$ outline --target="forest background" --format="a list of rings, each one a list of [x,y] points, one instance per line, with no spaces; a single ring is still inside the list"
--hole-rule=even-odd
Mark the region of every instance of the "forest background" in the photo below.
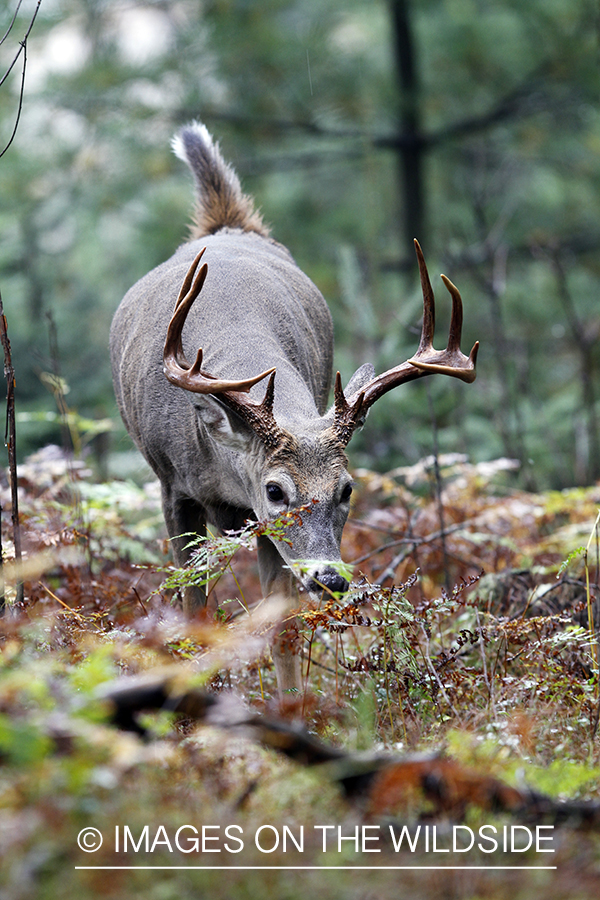
[[[297,0],[181,0],[149,2],[106,0],[42,0],[26,49],[27,67],[21,115],[15,139],[0,161],[0,280],[17,374],[18,445],[21,457],[47,442],[64,442],[55,399],[80,415],[76,441],[91,439],[103,471],[127,474],[139,466],[126,452],[129,448],[113,399],[107,348],[110,319],[126,289],[185,240],[192,202],[192,179],[168,147],[176,128],[195,118],[207,123],[280,239],[321,289],[333,311],[337,365],[346,379],[365,360],[381,371],[415,352],[421,303],[412,238],[421,240],[438,298],[438,334],[447,328],[449,303],[436,273],[443,271],[460,287],[465,303],[465,346],[481,340],[479,377],[474,388],[436,378],[386,396],[352,447],[352,462],[382,470],[416,461],[433,450],[465,452],[474,462],[504,456],[519,460],[519,486],[534,489],[592,483],[600,474],[600,431],[598,406],[600,245],[600,142],[598,12],[596,0]],[[18,114],[23,56],[20,42],[37,3],[22,0],[15,25],[0,47],[3,72],[21,51],[0,92],[1,145],[8,143]],[[2,16],[7,30],[17,4],[11,0]]]

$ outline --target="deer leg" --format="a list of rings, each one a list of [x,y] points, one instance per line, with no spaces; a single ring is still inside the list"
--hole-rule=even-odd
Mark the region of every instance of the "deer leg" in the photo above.
[[[274,626],[271,637],[271,652],[275,669],[279,694],[281,696],[288,690],[301,690],[302,680],[300,650],[300,639],[297,618],[284,616],[284,620],[279,622]],[[266,536],[261,535],[257,538],[259,571],[261,587],[265,597],[271,596],[284,599],[290,612],[299,606],[299,602],[295,580],[291,572],[285,568],[283,560],[275,546]]]
[[[200,536],[206,537],[206,518],[204,508],[194,501],[187,498],[175,497],[163,488],[162,500],[163,504],[163,511],[172,549],[175,564],[179,567],[184,567],[190,558],[191,549],[185,549],[192,539],[189,533],[194,533]],[[186,586],[183,591],[182,603],[185,616],[192,619],[198,610],[206,606],[206,590],[204,586]]]

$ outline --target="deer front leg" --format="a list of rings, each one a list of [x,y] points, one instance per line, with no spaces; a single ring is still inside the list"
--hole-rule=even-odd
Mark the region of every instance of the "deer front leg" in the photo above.
[[[275,668],[278,690],[280,697],[288,690],[301,690],[302,683],[300,638],[297,619],[293,617],[289,619],[284,614],[284,621],[279,622],[274,626],[271,637],[271,652]],[[265,597],[271,596],[284,599],[287,608],[290,612],[299,606],[299,599],[294,577],[290,571],[284,568],[284,562],[273,543],[266,537],[262,535],[257,539],[259,571],[261,587]]]
[[[176,566],[181,567],[185,566],[189,559],[192,550],[186,548],[192,539],[189,535],[193,533],[206,537],[206,517],[203,507],[192,500],[176,496],[163,485],[162,494],[163,513],[171,543],[174,561]],[[206,588],[202,586],[188,586],[183,589],[182,604],[184,613],[187,618],[193,618],[199,610],[206,607]]]

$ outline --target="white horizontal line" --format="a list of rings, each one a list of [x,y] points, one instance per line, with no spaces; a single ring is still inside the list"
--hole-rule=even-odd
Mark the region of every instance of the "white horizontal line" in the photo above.
[[[366,870],[371,871],[386,870],[476,870],[556,870],[558,866],[342,866],[329,865],[317,866],[254,866],[233,865],[225,866],[193,866],[75,866],[75,870],[205,870],[225,871],[232,870],[350,870]]]

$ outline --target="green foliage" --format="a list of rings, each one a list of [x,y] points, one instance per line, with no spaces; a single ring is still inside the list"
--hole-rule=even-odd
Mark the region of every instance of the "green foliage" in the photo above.
[[[66,425],[71,432],[77,432],[81,445],[85,446],[89,441],[98,435],[111,432],[114,428],[113,420],[108,418],[102,419],[91,419],[80,415],[76,412],[70,410],[65,417],[56,411],[46,411],[39,410],[30,412],[18,412],[15,417],[18,424],[33,423],[49,423],[60,426]]]
[[[69,490],[54,449],[25,463],[20,486],[31,559],[24,604],[4,616],[0,650],[0,803],[3,833],[2,890],[10,897],[120,898],[130,894],[191,900],[200,894],[240,900],[257,890],[296,900],[310,887],[334,898],[363,897],[375,889],[379,898],[439,897],[439,882],[423,868],[417,885],[381,868],[367,872],[298,871],[293,881],[272,870],[200,871],[190,865],[215,865],[215,856],[192,857],[160,847],[142,860],[150,865],[183,867],[164,870],[90,873],[76,866],[113,864],[109,838],[126,823],[137,840],[146,825],[173,833],[182,825],[239,824],[248,835],[260,824],[294,828],[336,822],[351,830],[360,811],[348,805],[330,779],[328,766],[307,771],[242,737],[205,724],[197,728],[166,711],[139,718],[151,737],[146,743],[113,727],[105,690],[114,678],[164,671],[181,686],[235,691],[258,715],[274,716],[276,688],[262,624],[254,616],[216,615],[212,621],[187,622],[171,607],[159,573],[130,565],[123,539],[147,513],[152,493],[130,485],[95,484],[89,470],[73,468]],[[430,754],[441,749],[473,771],[562,798],[597,798],[600,781],[597,723],[597,686],[586,614],[584,561],[577,554],[555,579],[565,557],[564,546],[574,527],[592,534],[599,499],[598,488],[547,494],[508,492],[494,481],[507,463],[474,466],[454,457],[441,460],[446,531],[440,534],[436,493],[429,481],[430,462],[384,474],[358,473],[344,555],[355,562],[356,581],[347,595],[304,604],[299,614],[305,645],[306,691],[283,702],[278,715],[304,716],[311,730],[323,739],[363,752],[382,749]],[[248,605],[257,600],[252,545],[257,533],[285,538],[285,521],[250,525],[240,533],[198,542],[197,565],[219,555],[221,597],[237,597]],[[562,898],[564,879],[596,878],[597,836],[560,829],[560,876],[544,882],[545,897]],[[322,855],[313,841],[302,860],[313,865],[355,863],[349,847]],[[107,846],[92,857],[77,848],[77,835],[91,824],[102,832]],[[493,873],[499,891],[522,889],[523,900],[536,893],[525,870],[514,883],[512,873]],[[431,859],[385,851],[376,863],[422,866]],[[86,556],[68,555],[81,528],[81,508],[87,517]],[[504,824],[506,820],[470,809],[465,821]],[[469,898],[475,894],[466,869],[454,895]],[[591,552],[587,561],[590,591],[598,592],[598,571]],[[135,539],[148,558],[155,550],[155,532]],[[265,856],[250,846],[244,864],[265,866]],[[269,865],[289,865],[290,855],[270,854]],[[107,540],[107,513],[121,540]],[[132,851],[117,858],[120,865],[134,863]],[[403,820],[412,821],[410,809],[399,808]],[[37,550],[50,547],[52,554],[41,559]],[[146,510],[131,509],[145,496]],[[485,566],[488,588],[478,577]]]
[[[162,584],[160,589],[179,591],[188,585],[195,586],[206,586],[213,580],[217,580],[229,567],[234,554],[242,548],[252,549],[256,538],[263,535],[276,542],[290,542],[287,536],[287,530],[293,525],[301,525],[303,512],[310,511],[311,505],[285,512],[275,519],[259,523],[250,522],[240,531],[228,531],[221,535],[198,536],[194,533],[184,534],[179,537],[190,537],[187,548],[193,548],[188,566],[178,569],[169,566],[169,574]],[[295,564],[300,572],[310,569],[313,561],[298,560]],[[351,573],[351,568],[339,561],[331,564],[341,572]]]
[[[41,733],[37,727],[30,723],[20,723],[0,713],[0,754],[11,764],[24,767],[38,763],[48,755],[52,748],[52,743],[49,737]]]
[[[83,702],[88,703],[101,683],[114,679],[118,674],[118,669],[115,664],[113,647],[100,645],[82,660],[69,674],[72,688],[83,695]]]

